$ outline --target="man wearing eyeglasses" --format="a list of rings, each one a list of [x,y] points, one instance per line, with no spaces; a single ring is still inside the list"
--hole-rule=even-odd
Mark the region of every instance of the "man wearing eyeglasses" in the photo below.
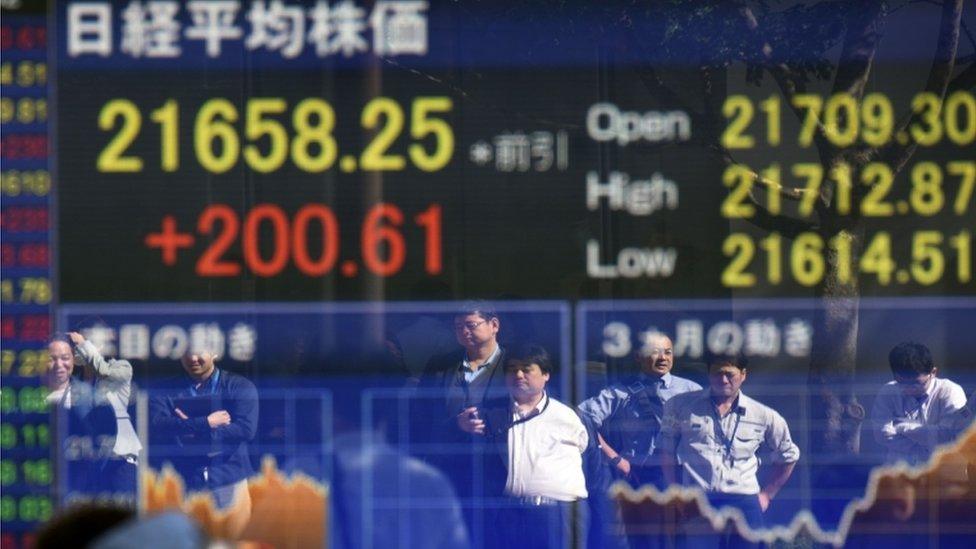
[[[498,344],[497,337],[500,327],[500,320],[493,307],[486,302],[471,302],[464,305],[453,318],[456,338],[461,348],[448,354],[433,357],[428,363],[419,386],[423,411],[416,417],[421,424],[413,425],[419,432],[417,437],[431,448],[439,448],[426,456],[428,461],[442,469],[453,483],[460,499],[475,546],[479,545],[487,528],[483,514],[477,511],[487,490],[484,484],[483,443],[482,437],[472,437],[471,433],[483,428],[484,424],[480,410],[484,409],[488,400],[507,394],[503,367],[504,349]]]
[[[421,389],[443,391],[443,419],[453,427],[456,421],[477,422],[476,408],[482,406],[488,397],[496,397],[505,393],[504,373],[501,369],[504,351],[496,340],[500,327],[500,321],[492,306],[483,302],[467,303],[454,317],[454,333],[461,348],[448,354],[433,357],[427,365],[421,383]]]
[[[928,347],[917,342],[904,342],[895,346],[890,352],[888,357],[894,380],[883,386],[875,400],[872,412],[872,417],[876,439],[883,445],[886,451],[886,461],[893,462],[902,460],[912,465],[927,462],[936,446],[952,441],[957,435],[959,430],[958,419],[960,412],[966,405],[966,397],[963,389],[957,384],[947,379],[937,377],[937,370]]]

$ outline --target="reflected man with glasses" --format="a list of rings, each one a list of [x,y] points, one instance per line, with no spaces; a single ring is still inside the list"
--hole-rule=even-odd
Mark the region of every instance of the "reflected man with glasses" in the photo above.
[[[468,302],[454,316],[455,337],[461,348],[449,353],[433,357],[428,363],[419,387],[424,410],[414,418],[419,424],[414,425],[430,449],[426,457],[429,462],[441,468],[453,483],[461,501],[468,527],[476,546],[483,537],[486,526],[481,508],[486,491],[483,440],[470,434],[484,424],[479,412],[489,399],[507,394],[503,367],[505,350],[497,342],[500,320],[493,307],[485,302]]]
[[[958,419],[960,412],[966,405],[965,392],[959,385],[947,379],[937,377],[938,368],[934,364],[930,351],[925,345],[914,342],[904,342],[895,346],[889,353],[889,363],[894,379],[882,387],[874,403],[872,411],[872,421],[876,438],[886,451],[886,461],[891,462],[902,460],[914,465],[926,462],[936,446],[953,440],[959,432]]]
[[[483,406],[486,399],[505,392],[504,377],[501,367],[504,351],[496,340],[500,327],[500,321],[492,306],[484,302],[472,302],[465,305],[454,317],[455,336],[462,349],[432,358],[425,371],[421,387],[430,390],[435,389],[442,393],[443,411],[440,415],[452,429],[457,421],[478,423],[476,408]]]

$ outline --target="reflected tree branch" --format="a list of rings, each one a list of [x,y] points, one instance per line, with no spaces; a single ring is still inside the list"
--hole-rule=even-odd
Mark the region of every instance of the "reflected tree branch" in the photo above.
[[[924,91],[934,94],[941,98],[945,97],[953,70],[959,41],[963,0],[946,0],[942,5],[938,43]],[[896,174],[902,169],[914,153],[918,144],[912,140],[905,144],[898,143],[896,139],[881,150],[879,156]],[[922,118],[916,112],[900,126],[899,131],[904,131]],[[967,75],[968,68],[960,77],[966,76],[962,82],[974,77]]]

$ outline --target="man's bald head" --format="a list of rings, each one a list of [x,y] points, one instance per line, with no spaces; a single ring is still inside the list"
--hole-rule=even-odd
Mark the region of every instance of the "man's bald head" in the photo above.
[[[644,344],[638,351],[638,358],[640,362],[642,372],[647,375],[659,377],[669,373],[673,367],[673,345],[671,340],[667,335],[659,333],[655,333],[647,336]]]

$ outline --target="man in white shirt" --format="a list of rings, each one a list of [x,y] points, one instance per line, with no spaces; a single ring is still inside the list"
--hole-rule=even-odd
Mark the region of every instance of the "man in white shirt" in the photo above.
[[[936,446],[952,441],[959,432],[959,416],[966,403],[965,391],[957,384],[947,379],[937,377],[938,370],[927,347],[917,342],[904,342],[895,346],[889,354],[889,362],[894,380],[883,386],[876,397],[872,411],[872,422],[876,438],[886,451],[886,461],[893,462],[901,460],[911,465],[926,463]]]
[[[550,397],[546,391],[552,368],[548,353],[541,346],[523,345],[510,354],[505,363],[505,382],[510,394],[509,400],[486,410],[476,410],[458,419],[458,427],[472,433],[485,435],[499,451],[505,470],[504,499],[493,523],[496,529],[488,544],[499,547],[563,547],[566,540],[571,539],[573,524],[572,502],[585,499],[587,494],[582,466],[582,454],[589,443],[585,427],[573,409]]]

